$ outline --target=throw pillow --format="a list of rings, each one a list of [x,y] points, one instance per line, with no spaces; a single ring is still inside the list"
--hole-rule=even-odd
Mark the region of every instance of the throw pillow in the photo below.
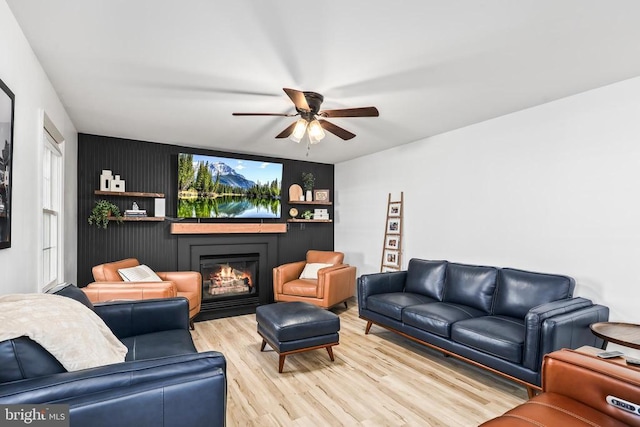
[[[302,279],[318,279],[318,270],[328,267],[333,266],[333,264],[321,263],[307,263],[304,268],[299,278]]]
[[[118,272],[124,281],[137,282],[161,282],[162,280],[155,272],[145,265],[139,265],[134,267],[119,269]]]
[[[87,296],[83,291],[73,284],[68,283],[64,283],[42,289],[44,293],[53,294],[67,297],[75,300],[83,304],[90,309],[94,311],[94,306]]]

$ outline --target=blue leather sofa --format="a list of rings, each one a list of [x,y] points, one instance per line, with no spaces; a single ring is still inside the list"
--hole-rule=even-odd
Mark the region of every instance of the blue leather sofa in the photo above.
[[[602,348],[604,342],[592,334],[588,326],[592,323],[608,320],[609,309],[584,298],[573,297],[575,282],[573,278],[560,275],[538,273],[512,269],[470,265],[440,261],[411,259],[406,271],[362,275],[357,281],[359,316],[367,321],[366,332],[375,324],[445,353],[497,373],[526,386],[530,396],[540,389],[542,359],[545,354],[563,348],[573,349],[586,345]]]
[[[68,373],[55,358],[37,343],[25,337],[0,342],[0,404],[68,404],[70,408],[70,426],[105,426],[225,426],[226,398],[226,361],[221,353],[211,351],[200,353],[196,351],[189,330],[189,302],[184,298],[104,303],[93,306],[81,290],[72,285],[56,293],[77,299],[93,309],[129,350],[125,362]]]

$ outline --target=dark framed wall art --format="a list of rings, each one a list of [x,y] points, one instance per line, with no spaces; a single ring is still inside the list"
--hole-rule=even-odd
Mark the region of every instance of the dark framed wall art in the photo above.
[[[12,165],[13,139],[14,109],[15,96],[12,91],[8,88],[4,82],[0,78],[0,184],[0,249],[9,248],[11,245],[11,187]]]

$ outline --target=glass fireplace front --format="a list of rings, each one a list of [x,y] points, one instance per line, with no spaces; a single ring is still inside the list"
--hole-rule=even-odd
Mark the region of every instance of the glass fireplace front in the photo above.
[[[200,259],[200,271],[202,276],[203,296],[203,301],[242,297],[245,296],[255,296],[258,292],[258,276],[259,254],[248,254],[244,255],[239,255],[204,257]]]

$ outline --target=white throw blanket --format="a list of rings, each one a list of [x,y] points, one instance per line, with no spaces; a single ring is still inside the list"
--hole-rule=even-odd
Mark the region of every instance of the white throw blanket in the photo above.
[[[38,343],[55,357],[67,371],[72,371],[115,363],[124,362],[127,351],[127,347],[118,340],[100,317],[90,309],[78,301],[62,296],[46,294],[11,294],[0,297],[0,341],[26,336]]]

